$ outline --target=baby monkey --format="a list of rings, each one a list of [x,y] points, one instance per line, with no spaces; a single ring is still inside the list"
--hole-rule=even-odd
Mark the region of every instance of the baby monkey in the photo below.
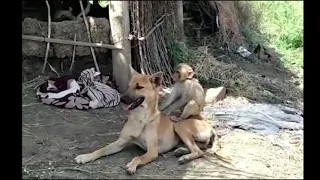
[[[171,116],[171,120],[176,122],[187,118],[192,115],[199,115],[203,109],[205,104],[205,95],[204,90],[197,79],[193,78],[194,74],[192,67],[184,63],[179,63],[174,69],[174,73],[172,76],[174,83],[173,89],[169,96],[164,102],[160,108],[160,109],[164,114],[169,115],[172,111],[179,110],[183,111],[179,117]]]

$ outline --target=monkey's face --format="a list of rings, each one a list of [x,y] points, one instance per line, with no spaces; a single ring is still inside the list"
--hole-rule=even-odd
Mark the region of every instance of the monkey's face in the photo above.
[[[180,80],[180,72],[177,70],[175,70],[174,74],[172,76],[173,81],[175,82],[179,82]]]
[[[162,72],[158,72],[151,76],[150,75],[138,74],[134,75],[129,83],[129,86],[127,92],[121,97],[120,101],[126,105],[125,109],[130,110],[128,111],[133,110],[137,108],[138,107],[147,107],[150,102],[156,102],[156,101],[158,97],[158,92],[163,78],[163,74]]]
[[[175,70],[174,75],[173,73],[172,78],[174,82],[181,82],[187,79],[192,79],[194,74],[193,71],[193,70],[189,65],[182,63],[176,66],[174,70]]]

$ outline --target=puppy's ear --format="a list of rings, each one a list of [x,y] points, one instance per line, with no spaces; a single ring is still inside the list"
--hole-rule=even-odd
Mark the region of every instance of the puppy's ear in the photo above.
[[[151,82],[155,84],[157,86],[155,87],[159,87],[162,83],[163,77],[163,72],[159,71],[161,72],[154,73],[151,78]]]

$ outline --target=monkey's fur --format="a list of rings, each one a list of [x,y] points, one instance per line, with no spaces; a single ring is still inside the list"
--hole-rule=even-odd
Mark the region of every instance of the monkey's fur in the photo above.
[[[174,69],[175,72],[172,76],[173,80],[175,83],[173,87],[172,91],[169,96],[164,102],[160,108],[160,111],[167,115],[176,110],[180,110],[182,111],[181,115],[177,118],[172,116],[172,120],[177,121],[187,118],[192,115],[200,115],[200,113],[203,109],[205,105],[205,93],[203,88],[197,79],[193,78],[194,74],[192,67],[184,63],[179,63]]]

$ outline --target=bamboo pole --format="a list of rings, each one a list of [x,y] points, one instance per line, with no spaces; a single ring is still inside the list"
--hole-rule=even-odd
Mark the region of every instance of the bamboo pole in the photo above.
[[[111,49],[122,50],[122,47],[114,45],[105,44],[99,43],[92,43],[77,41],[66,40],[51,38],[40,37],[31,35],[22,35],[22,39],[27,40],[37,41],[42,42],[47,42],[59,44],[71,45],[82,46],[86,46],[91,47],[89,46],[96,47]]]
[[[80,6],[82,11],[82,15],[84,20],[87,31],[88,39],[90,44],[92,42],[91,39],[90,31],[86,16],[85,9],[84,11],[82,0],[79,0]],[[92,55],[95,66],[97,72],[100,72],[99,65],[98,65],[94,50],[92,46],[90,46],[90,48]],[[88,3],[90,4],[89,1]]]
[[[48,11],[48,38],[52,37],[51,36],[51,18],[50,14],[51,14],[50,10],[50,6],[48,0],[46,0],[46,3]],[[45,55],[44,63],[42,69],[42,73],[46,72],[45,71],[46,66],[49,53],[50,46],[50,42],[47,42],[46,50]]]

